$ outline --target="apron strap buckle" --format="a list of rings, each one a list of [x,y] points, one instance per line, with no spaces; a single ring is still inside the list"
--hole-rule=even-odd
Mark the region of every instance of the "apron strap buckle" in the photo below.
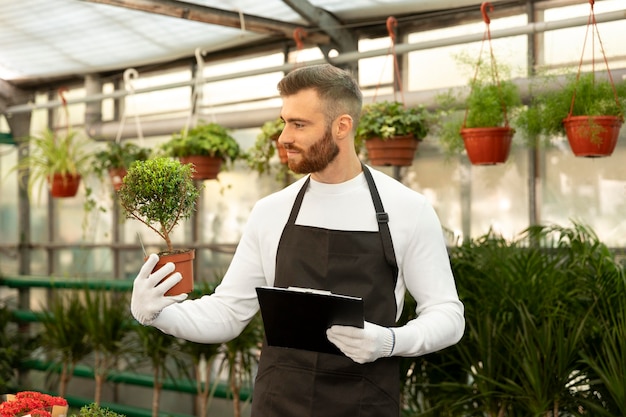
[[[376,215],[378,223],[388,223],[389,219],[389,217],[387,213],[385,212],[377,212]]]

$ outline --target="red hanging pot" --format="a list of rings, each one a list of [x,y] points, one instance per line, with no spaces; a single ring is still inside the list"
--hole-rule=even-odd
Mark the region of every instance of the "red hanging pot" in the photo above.
[[[506,127],[463,128],[460,133],[463,138],[466,151],[470,162],[474,165],[494,165],[504,163],[508,158],[514,130],[508,126]]]
[[[415,153],[419,143],[417,139],[412,135],[401,136],[390,138],[386,140],[378,138],[373,138],[365,140],[365,145],[370,163],[374,166],[411,166],[413,162]]]
[[[186,164],[191,163],[195,170],[192,177],[195,180],[216,179],[219,172],[221,171],[222,159],[218,157],[207,156],[203,155],[191,155],[193,156],[179,157],[181,163]]]
[[[562,120],[571,149],[575,156],[580,157],[604,157],[612,155],[617,143],[621,126],[623,122],[622,118],[615,116],[570,116]]]
[[[57,198],[74,197],[77,193],[81,179],[81,174],[66,174],[56,173],[51,176],[53,177],[48,177],[48,181],[50,189],[51,196]]]
[[[157,270],[169,262],[175,263],[175,272],[179,272],[183,279],[165,293],[166,296],[184,294],[182,293],[190,293],[194,288],[194,282],[193,261],[195,257],[195,252],[194,248],[189,250],[166,254],[159,254],[159,260],[153,270]]]
[[[123,184],[123,179],[127,173],[127,169],[125,168],[110,168],[108,171],[111,182],[115,191],[119,190]]]

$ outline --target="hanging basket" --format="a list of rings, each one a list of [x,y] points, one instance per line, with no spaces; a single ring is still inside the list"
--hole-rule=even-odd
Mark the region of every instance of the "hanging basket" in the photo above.
[[[618,140],[620,129],[624,120],[616,116],[569,116],[563,120],[563,122],[570,147],[575,156],[580,157],[604,157],[612,155]]]
[[[217,179],[218,173],[220,172],[222,164],[222,159],[218,157],[199,155],[191,155],[193,156],[179,157],[181,163],[186,164],[192,163],[195,171],[192,177],[195,180],[208,180]]]
[[[193,261],[195,257],[195,250],[193,249],[169,254],[159,254],[159,260],[153,270],[157,270],[169,262],[175,263],[175,272],[179,272],[183,279],[164,294],[167,296],[193,292],[194,287],[194,280]]]
[[[371,166],[411,166],[413,162],[415,153],[418,147],[418,140],[412,135],[401,136],[384,140],[377,138],[372,138],[365,141],[365,145]]]
[[[62,198],[73,197],[77,194],[81,179],[81,174],[65,174],[55,173],[52,177],[48,177],[48,180],[51,196],[55,198]]]
[[[493,79],[493,84],[497,87],[498,97],[498,104],[505,126],[498,126],[490,125],[486,126],[466,127],[468,121],[469,105],[465,112],[465,117],[460,132],[470,162],[474,165],[493,165],[505,163],[508,158],[512,140],[515,131],[509,125],[506,103],[504,97],[491,42],[490,19],[487,13],[488,8],[493,12],[493,6],[488,2],[482,2],[481,11],[485,25],[485,30],[472,84],[470,95],[474,92],[475,86],[479,71],[481,58],[485,42],[489,45],[491,75]]]
[[[603,47],[594,12],[594,0],[589,0],[590,10],[582,52],[577,74],[576,81],[568,115],[562,120],[570,146],[575,156],[580,157],[604,157],[612,155],[616,145],[623,120],[623,111]],[[574,114],[577,89],[580,79],[587,38],[590,30],[597,35],[603,57],[616,106],[619,111],[620,116],[608,115],[578,115]],[[592,54],[592,61],[595,65],[595,54]],[[595,53],[595,47],[591,50]]]
[[[108,173],[113,187],[115,191],[119,191],[119,190],[123,184],[123,179],[126,175],[127,173],[127,169],[125,168],[109,168]]]
[[[510,150],[514,129],[507,127],[489,127],[485,128],[465,128],[461,130],[461,134],[469,160],[474,165],[494,165],[504,163],[508,158]]]

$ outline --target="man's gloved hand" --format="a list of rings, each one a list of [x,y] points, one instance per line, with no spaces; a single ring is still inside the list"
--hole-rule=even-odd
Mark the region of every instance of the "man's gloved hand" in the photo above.
[[[175,268],[172,263],[168,263],[156,271],[152,272],[159,258],[156,254],[151,254],[143,265],[134,281],[131,299],[131,312],[134,318],[140,323],[144,325],[150,325],[156,318],[164,308],[176,302],[180,302],[187,298],[188,294],[182,294],[174,296],[164,296],[165,293],[182,279],[181,273],[175,273],[168,277],[164,282],[160,283],[164,278],[173,272]]]
[[[392,329],[380,326],[366,321],[362,329],[357,327],[336,325],[330,327],[327,331],[328,340],[338,347],[343,353],[354,361],[361,364],[374,361],[381,357],[387,357],[392,355],[395,344],[395,334]]]

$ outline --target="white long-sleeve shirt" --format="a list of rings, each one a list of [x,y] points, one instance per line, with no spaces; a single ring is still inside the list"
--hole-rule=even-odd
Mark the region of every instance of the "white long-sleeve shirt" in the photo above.
[[[458,297],[440,222],[433,208],[424,196],[383,173],[370,168],[386,211],[389,215],[389,226],[399,271],[395,292],[399,319],[402,309],[406,289],[415,299],[417,317],[403,326],[394,328],[396,339],[394,356],[417,356],[443,349],[459,341],[464,331],[464,308]],[[255,288],[264,285],[272,286],[274,282],[276,256],[279,240],[297,194],[304,182],[304,178],[285,188],[258,201],[253,208],[231,263],[221,283],[213,294],[171,305],[163,310],[152,324],[166,333],[189,340],[204,343],[221,343],[237,337],[259,309]],[[340,230],[378,231],[374,207],[364,174],[360,173],[357,177],[340,184],[325,184],[311,180],[295,224]]]

